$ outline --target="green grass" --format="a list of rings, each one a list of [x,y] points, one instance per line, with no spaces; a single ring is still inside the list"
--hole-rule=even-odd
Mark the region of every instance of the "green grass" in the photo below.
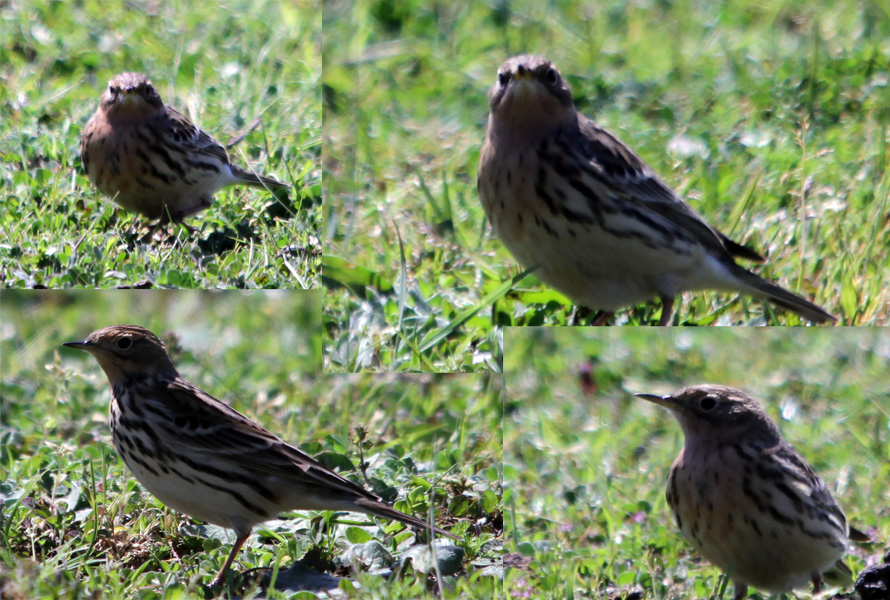
[[[192,288],[309,288],[318,286],[321,260],[321,102],[320,7],[314,3],[234,0],[219,5],[202,2],[121,3],[26,0],[0,6],[0,60],[3,85],[0,91],[0,191],[4,208],[0,213],[0,285],[7,287],[119,287],[146,282],[159,287]],[[98,99],[111,77],[126,70],[147,73],[165,102],[175,107],[224,145],[246,133],[244,140],[228,149],[234,163],[273,176],[292,186],[286,199],[250,188],[227,188],[217,193],[212,207],[186,221],[198,230],[192,235],[183,227],[170,227],[150,240],[143,240],[148,220],[120,209],[91,186],[81,168],[78,145],[82,128],[98,106]]]
[[[98,594],[108,598],[235,597],[257,597],[261,588],[231,579],[223,590],[206,587],[231,549],[232,533],[168,511],[136,483],[112,448],[107,421],[109,385],[97,362],[89,355],[59,346],[63,342],[83,339],[93,329],[113,323],[135,322],[151,329],[166,340],[175,364],[186,378],[289,441],[412,514],[425,515],[433,496],[436,521],[461,536],[464,554],[455,573],[436,578],[402,563],[393,577],[357,572],[345,558],[357,543],[377,540],[397,560],[405,558],[413,536],[390,522],[346,513],[300,511],[258,527],[236,560],[234,571],[279,569],[278,579],[298,559],[321,572],[358,579],[369,597],[415,598],[441,585],[443,597],[497,598],[501,590],[500,544],[502,525],[500,478],[502,446],[500,381],[488,375],[322,375],[321,291],[214,292],[206,291],[8,291],[1,293],[0,360],[3,376],[0,392],[0,575],[6,598],[74,598]],[[367,428],[361,443],[354,429]]]
[[[328,2],[325,6],[323,56],[324,141],[326,328],[331,342],[325,368],[340,370],[379,369],[381,363],[405,370],[430,368],[470,370],[493,367],[500,355],[492,330],[497,325],[567,324],[573,318],[569,300],[530,278],[510,286],[520,269],[504,247],[490,235],[475,188],[476,167],[488,113],[487,94],[500,64],[511,55],[531,51],[549,56],[569,81],[579,108],[620,136],[717,229],[767,255],[765,266],[750,266],[764,277],[808,297],[840,318],[840,324],[888,324],[890,260],[888,137],[890,15],[884,2],[808,2],[788,0],[752,5],[748,2],[545,2],[442,3],[377,1],[354,3]],[[684,294],[674,321],[681,324],[798,324],[799,319],[733,293]],[[652,323],[661,309],[651,303],[620,314],[617,323]]]
[[[890,334],[885,328],[857,328],[660,330],[627,328],[509,328],[505,333],[505,415],[504,498],[507,515],[506,551],[528,561],[528,567],[508,570],[505,594],[533,598],[609,598],[641,588],[646,599],[716,598],[720,571],[696,555],[678,531],[664,499],[664,485],[670,465],[684,442],[679,425],[668,412],[631,396],[635,392],[666,393],[697,383],[718,383],[745,390],[760,401],[790,443],[810,462],[854,525],[870,532],[877,543],[855,546],[845,560],[855,573],[880,561],[890,529],[886,507],[890,504],[890,406],[887,394],[887,350]],[[591,382],[582,387],[582,374],[589,369]]]

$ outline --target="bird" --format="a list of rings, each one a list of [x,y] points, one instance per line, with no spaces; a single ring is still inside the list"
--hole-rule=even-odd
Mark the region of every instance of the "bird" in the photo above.
[[[670,469],[666,486],[667,502],[683,535],[698,553],[727,573],[735,584],[734,600],[741,600],[747,596],[747,585],[774,593],[786,592],[803,587],[812,582],[815,592],[820,592],[824,577],[848,585],[852,583],[851,572],[842,559],[851,531],[844,513],[823,482],[803,457],[784,439],[776,425],[756,400],[742,391],[721,385],[704,384],[686,387],[666,396],[640,393],[635,395],[668,409],[678,420],[685,438],[684,445]]]
[[[836,318],[811,302],[765,280],[735,263],[735,257],[760,262],[766,260],[754,251],[735,242],[713,228],[657,176],[655,172],[620,139],[575,109],[571,90],[555,65],[542,56],[524,55],[511,58],[502,65],[490,93],[490,114],[477,169],[477,189],[486,215],[496,235],[521,265],[583,307],[601,311],[594,324],[606,324],[617,310],[659,297],[663,305],[659,325],[669,324],[675,298],[680,292],[708,289],[734,291],[767,300],[814,323],[835,322]]]
[[[380,498],[347,479],[183,378],[174,366],[162,341],[149,330],[138,325],[115,325],[96,330],[84,340],[62,344],[94,355],[107,378],[111,387],[110,423],[113,445],[137,480],[166,506],[197,519],[235,531],[236,542],[212,584],[219,584],[255,525],[291,510],[338,510],[359,512],[397,521],[455,539],[460,537],[392,508]]]
[[[125,209],[142,215],[159,223],[178,222],[211,206],[214,193],[224,187],[235,185],[245,185],[264,188],[272,192],[289,189],[287,185],[268,177],[249,172],[232,163],[224,147],[171,106],[165,105],[149,79],[142,73],[126,72],[113,77],[101,97],[97,111],[86,124],[80,142],[80,154],[83,168],[90,182],[103,194]]]

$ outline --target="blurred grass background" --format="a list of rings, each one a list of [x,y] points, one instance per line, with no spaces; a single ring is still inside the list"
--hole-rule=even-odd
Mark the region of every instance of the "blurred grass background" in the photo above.
[[[0,579],[9,598],[101,596],[111,598],[209,597],[207,584],[231,548],[232,532],[200,525],[164,507],[137,484],[113,450],[108,427],[108,383],[95,358],[60,346],[63,342],[80,340],[99,327],[122,322],[144,325],[162,337],[183,377],[359,483],[367,485],[357,467],[363,458],[376,491],[405,512],[424,515],[434,491],[436,520],[465,538],[460,573],[439,581],[446,597],[496,597],[500,592],[502,404],[500,379],[487,375],[322,375],[321,291],[7,291],[0,293],[0,371]],[[287,567],[301,559],[316,569],[358,579],[365,590],[395,598],[416,598],[432,589],[426,573],[402,565],[400,575],[390,579],[357,573],[337,561],[358,541],[380,540],[397,559],[403,556],[414,536],[403,532],[387,538],[365,518],[337,517],[330,511],[301,511],[259,526],[234,564],[238,573],[254,567]],[[225,596],[258,597],[262,589],[237,586],[223,590]],[[360,453],[355,428],[359,425],[368,430]],[[385,520],[378,521],[387,533],[402,530]],[[268,597],[288,596],[272,591]]]
[[[475,188],[476,167],[488,113],[488,94],[500,65],[511,55],[528,52],[547,55],[569,81],[578,107],[626,141],[713,226],[769,257],[756,272],[818,303],[847,324],[888,324],[890,294],[882,282],[890,280],[890,177],[887,149],[890,96],[890,12],[885,2],[780,0],[767,2],[681,0],[583,3],[568,1],[429,2],[420,0],[328,1],[324,3],[323,79],[324,143],[326,326],[331,342],[325,365],[337,370],[377,370],[382,363],[401,369],[475,370],[497,368],[501,353],[494,326],[564,324],[573,318],[567,299],[529,278],[517,284],[510,280],[521,272],[505,248],[490,235]],[[685,294],[674,321],[681,324],[798,324],[797,316],[774,312],[760,302],[726,293]],[[619,314],[618,323],[649,324],[661,309],[649,304]]]
[[[716,383],[741,389],[759,400],[785,437],[816,470],[853,525],[870,533],[876,543],[852,546],[846,561],[855,573],[882,560],[890,530],[890,335],[886,328],[759,328],[664,329],[630,328],[509,328],[505,330],[505,494],[509,563],[520,566],[508,571],[505,594],[530,598],[618,598],[638,590],[646,598],[730,598],[732,585],[724,596],[717,594],[719,570],[700,558],[680,534],[663,496],[668,470],[684,442],[681,430],[673,415],[632,395],[638,392],[665,394],[693,384]]]
[[[193,288],[308,288],[317,286],[320,272],[321,182],[320,5],[309,1],[229,0],[222,2],[62,2],[54,0],[16,0],[0,3],[0,128],[0,285],[7,287],[114,287],[147,281],[157,286]],[[212,207],[187,221],[199,230],[192,236],[183,227],[171,227],[151,241],[141,241],[146,218],[125,212],[91,186],[81,168],[78,145],[82,129],[97,108],[100,95],[114,74],[136,70],[149,76],[165,103],[176,108],[225,146],[246,133],[244,141],[228,149],[233,163],[272,176],[292,186],[288,198],[277,199],[264,191],[230,187],[217,193]]]

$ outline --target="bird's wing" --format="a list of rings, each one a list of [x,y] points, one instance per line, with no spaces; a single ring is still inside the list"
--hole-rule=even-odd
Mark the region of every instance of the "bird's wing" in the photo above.
[[[155,395],[164,398],[163,405],[156,413],[162,422],[169,422],[172,427],[170,438],[173,450],[236,463],[251,470],[290,479],[299,478],[304,485],[315,485],[348,495],[379,501],[377,496],[331,470],[318,461],[275,435],[179,376],[167,386],[166,393]],[[190,433],[182,434],[183,428]]]
[[[599,187],[606,186],[623,201],[643,211],[654,213],[665,219],[713,253],[742,257],[760,262],[764,259],[755,252],[731,240],[709,225],[668,186],[663,182],[645,162],[616,137],[590,119],[579,115],[578,128],[567,128],[562,136],[557,137],[557,143],[565,146],[564,151],[571,150],[583,157],[580,167],[582,174],[597,181]]]
[[[809,502],[803,502],[800,506],[805,506],[810,502],[815,506],[820,522],[830,527],[837,536],[845,538],[849,535],[849,530],[847,520],[842,510],[833,498],[824,483],[802,456],[788,444],[784,443],[776,447],[772,452],[775,459],[781,466],[783,484],[788,483],[787,490],[782,490],[785,495],[791,497],[797,494],[807,498]]]
[[[165,133],[169,140],[199,155],[207,155],[228,164],[230,160],[226,149],[208,134],[196,126],[174,108],[167,106],[167,127]]]

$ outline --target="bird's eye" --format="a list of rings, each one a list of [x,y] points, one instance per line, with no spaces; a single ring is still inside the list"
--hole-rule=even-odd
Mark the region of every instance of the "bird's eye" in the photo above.
[[[508,72],[502,72],[498,74],[498,82],[500,86],[506,86],[509,81],[510,77]]]
[[[121,338],[117,341],[117,345],[120,350],[125,350],[129,349],[132,345],[132,340],[129,338]]]
[[[559,81],[559,77],[558,73],[555,68],[550,67],[545,74],[546,82],[550,85],[555,85]]]
[[[704,398],[700,402],[700,407],[702,411],[708,412],[712,410],[716,407],[716,401],[711,397],[709,396]]]
[[[109,85],[109,91],[111,94],[115,94],[115,88],[113,85]]]

